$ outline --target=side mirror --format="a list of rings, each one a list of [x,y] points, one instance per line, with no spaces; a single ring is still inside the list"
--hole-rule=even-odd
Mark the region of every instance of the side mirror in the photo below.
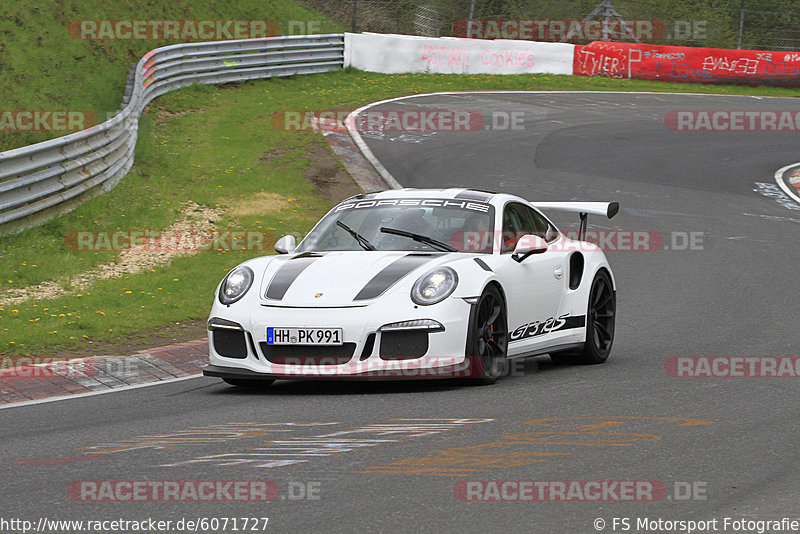
[[[287,254],[294,251],[296,247],[296,240],[294,236],[290,235],[286,235],[281,238],[275,243],[274,247],[275,251],[281,254]]]
[[[529,255],[544,253],[548,248],[548,244],[542,237],[530,234],[526,234],[519,238],[512,254],[512,259],[518,262],[523,262]]]

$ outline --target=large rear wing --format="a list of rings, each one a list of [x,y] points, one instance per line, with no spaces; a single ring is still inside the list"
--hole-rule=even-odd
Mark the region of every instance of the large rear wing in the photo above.
[[[588,214],[600,215],[612,219],[619,211],[619,202],[532,202],[533,207],[543,210],[566,211],[579,213],[580,221],[579,240],[584,240],[586,233]]]

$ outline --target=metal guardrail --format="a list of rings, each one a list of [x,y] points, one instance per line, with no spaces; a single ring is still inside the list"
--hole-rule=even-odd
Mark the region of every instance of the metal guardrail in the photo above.
[[[254,79],[326,72],[342,68],[344,59],[344,34],[330,34],[170,45],[155,49],[143,56],[134,68],[133,86],[120,111],[112,118],[96,126],[58,138],[0,153],[0,234],[18,231],[48,219],[90,197],[113,188],[132,167],[140,115],[147,104],[164,93],[196,83],[217,84]]]

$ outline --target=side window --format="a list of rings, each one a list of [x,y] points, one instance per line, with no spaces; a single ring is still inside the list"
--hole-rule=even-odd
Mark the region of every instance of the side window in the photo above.
[[[532,233],[541,237],[549,243],[553,241],[559,237],[559,231],[553,226],[541,215],[537,212],[526,207],[524,207],[526,211],[530,213],[530,215],[534,222],[534,230]]]
[[[530,220],[523,211],[524,205],[517,203],[508,203],[504,209],[503,217],[502,240],[502,252],[505,253],[513,251],[519,238],[527,233],[526,229],[531,225]]]
[[[519,238],[527,234],[531,234],[539,236],[549,242],[557,238],[558,232],[546,219],[536,212],[528,207],[522,204],[512,202],[506,205],[503,215],[502,244],[502,252],[512,252]]]

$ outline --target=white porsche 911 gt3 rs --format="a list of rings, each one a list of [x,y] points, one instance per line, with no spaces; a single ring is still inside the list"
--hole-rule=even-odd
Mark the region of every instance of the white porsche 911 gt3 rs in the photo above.
[[[620,210],[617,202],[529,202],[516,196],[463,189],[430,190],[406,189],[356,195],[334,207],[297,246],[294,236],[284,236],[274,246],[280,254],[247,260],[229,272],[218,287],[208,322],[210,362],[203,373],[240,386],[269,384],[277,378],[470,378],[477,383],[493,383],[506,372],[508,359],[548,353],[554,361],[594,364],[605,361],[613,345],[615,320],[615,281],[604,252],[584,239],[588,213],[612,217]],[[564,210],[580,213],[581,224],[578,240],[564,236],[540,210]]]

